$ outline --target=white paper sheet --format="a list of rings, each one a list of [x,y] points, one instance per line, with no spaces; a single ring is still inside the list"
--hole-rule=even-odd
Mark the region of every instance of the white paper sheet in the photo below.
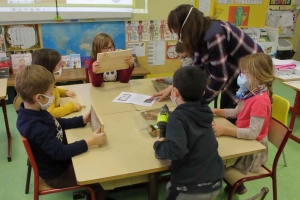
[[[292,64],[294,63],[289,60],[281,60],[273,58],[272,57],[273,64],[274,66],[279,65],[277,66],[282,66]]]
[[[202,13],[203,11],[204,15],[209,15],[210,13],[210,0],[201,0],[199,3],[199,8],[198,8]]]
[[[145,43],[143,42],[139,42],[137,43],[129,43],[127,44],[127,48],[130,49],[132,54],[136,54],[136,56],[145,56]]]
[[[156,42],[149,42],[148,45],[148,65],[152,66],[157,65],[164,65],[165,63],[165,57],[166,46],[164,41],[158,41]]]
[[[124,103],[129,103],[137,105],[146,106],[152,106],[156,100],[157,98],[151,101],[150,98],[151,96],[134,93],[126,92],[122,92],[111,102]]]

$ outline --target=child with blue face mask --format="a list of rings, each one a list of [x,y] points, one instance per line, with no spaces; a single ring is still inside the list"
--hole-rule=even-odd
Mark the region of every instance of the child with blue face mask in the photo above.
[[[237,81],[237,83],[240,88],[239,89],[236,93],[236,97],[240,99],[243,98],[244,95],[249,91],[248,88],[247,84],[247,80],[246,76],[242,73],[238,76]]]

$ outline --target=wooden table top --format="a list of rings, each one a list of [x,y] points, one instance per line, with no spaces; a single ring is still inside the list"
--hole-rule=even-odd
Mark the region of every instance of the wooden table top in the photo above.
[[[83,68],[78,68],[76,69],[67,69],[63,70],[61,77],[60,77],[55,81],[60,82],[76,81],[80,80],[85,82],[86,80],[85,69]],[[15,84],[15,74],[11,74],[8,80],[8,86],[14,86]]]
[[[150,72],[146,69],[142,67],[135,67],[133,71],[132,76],[144,76],[150,74]]]
[[[0,80],[0,99],[5,99],[6,98],[7,86],[7,78],[3,78],[1,79]]]
[[[115,180],[167,170],[171,161],[155,159],[153,145],[155,138],[151,137],[147,132],[140,129],[140,124],[148,124],[138,111],[131,105],[110,102],[124,89],[130,89],[135,92],[145,88],[151,80],[147,79],[141,80],[131,80],[129,86],[119,83],[105,83],[103,87],[99,88],[94,88],[89,84],[84,84],[80,89],[80,85],[64,86],[64,88],[71,89],[84,98],[87,107],[81,111],[67,116],[68,117],[79,115],[90,108],[90,103],[97,104],[96,108],[99,112],[104,123],[104,129],[107,134],[107,142],[101,147],[96,146],[91,148],[85,153],[72,158],[78,184],[83,185],[93,183]],[[226,136],[217,138],[219,145],[219,150],[220,156],[224,159],[228,159],[264,151],[265,147],[255,140],[244,140]],[[91,128],[88,124],[86,127],[74,129],[66,130],[67,139],[69,143],[89,137],[92,132]],[[235,126],[223,118],[215,117],[215,122],[229,126]],[[143,108],[145,109],[155,109],[152,107]],[[145,94],[150,91],[143,90]],[[119,107],[126,106],[126,109]],[[144,84],[144,87],[138,87]]]
[[[84,82],[86,81],[86,77],[85,68],[78,68],[76,69],[67,69],[63,70],[62,76],[55,81],[60,82],[76,81],[80,80]],[[132,75],[133,76],[144,76],[151,73],[149,71],[142,67],[136,67],[133,72]],[[7,87],[8,86],[14,86],[15,84],[15,74],[10,74],[10,76],[8,79]]]
[[[300,81],[291,81],[287,82],[283,82],[283,84],[287,86],[292,88],[297,91],[300,91]]]

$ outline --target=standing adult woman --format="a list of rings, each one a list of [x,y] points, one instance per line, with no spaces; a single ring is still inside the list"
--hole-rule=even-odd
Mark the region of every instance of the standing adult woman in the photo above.
[[[168,20],[168,25],[171,31],[178,35],[179,41],[183,43],[184,48],[189,55],[194,55],[194,66],[198,66],[205,70],[210,78],[210,82],[205,91],[205,94],[202,99],[202,103],[210,103],[221,91],[221,99],[220,108],[235,108],[237,101],[235,94],[238,88],[236,79],[240,72],[238,65],[239,59],[245,56],[259,52],[263,52],[260,46],[255,43],[251,38],[240,29],[226,22],[218,20],[214,20],[206,16],[200,11],[191,5],[184,4],[177,7],[169,13]],[[153,95],[153,97],[160,96],[159,101],[170,95],[172,87],[172,86],[160,92]]]

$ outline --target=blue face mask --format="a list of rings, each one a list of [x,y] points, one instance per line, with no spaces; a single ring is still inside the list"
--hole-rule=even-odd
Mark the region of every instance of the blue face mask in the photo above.
[[[238,77],[237,79],[237,83],[240,88],[239,89],[236,93],[236,97],[238,98],[242,98],[244,94],[248,92],[249,91],[248,86],[250,82],[250,80],[246,78],[246,76],[245,75],[241,73]]]

